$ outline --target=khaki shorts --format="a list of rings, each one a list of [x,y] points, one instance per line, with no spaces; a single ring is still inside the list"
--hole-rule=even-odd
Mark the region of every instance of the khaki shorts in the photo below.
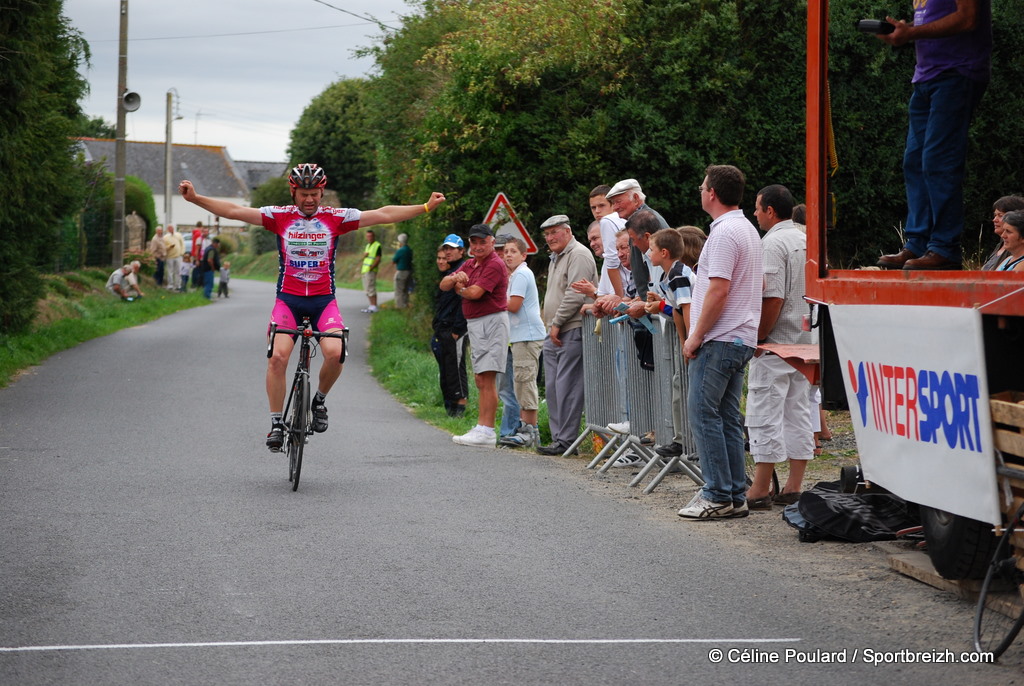
[[[520,407],[525,410],[537,410],[539,406],[539,399],[537,381],[539,366],[539,359],[543,346],[543,340],[527,341],[513,342],[511,346],[513,361],[513,374],[515,395]]]
[[[467,320],[468,332],[471,350],[471,360],[474,373],[480,373],[489,371],[498,372],[505,372],[509,342],[509,323],[507,313],[503,311]]]
[[[371,298],[377,296],[377,291],[376,287],[377,275],[377,271],[370,271],[362,274],[362,284],[366,295]]]

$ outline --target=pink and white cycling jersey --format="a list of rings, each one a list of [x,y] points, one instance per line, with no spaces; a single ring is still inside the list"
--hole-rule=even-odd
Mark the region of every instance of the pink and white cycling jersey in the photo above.
[[[294,206],[267,206],[261,208],[263,227],[278,236],[279,264],[279,275],[276,292],[302,296],[331,295],[335,294],[335,255],[338,239],[341,235],[358,229],[362,211],[354,209],[319,207],[314,215],[307,217]]]

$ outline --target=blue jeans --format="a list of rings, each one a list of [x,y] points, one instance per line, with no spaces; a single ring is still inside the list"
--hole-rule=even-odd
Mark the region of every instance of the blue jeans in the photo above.
[[[688,370],[689,379],[688,410],[691,430],[696,446],[705,483],[703,490],[704,497],[715,502],[741,504],[745,501],[746,483],[743,419],[740,409],[744,370],[755,350],[738,340],[733,342],[707,341],[698,349],[696,357],[689,361]]]
[[[212,299],[212,295],[214,283],[214,271],[208,270],[203,273],[203,287],[204,297],[209,300]]]
[[[987,85],[952,72],[947,72],[929,81],[915,84],[909,105],[909,124],[903,164],[908,208],[905,232],[907,241],[904,247],[920,257],[930,250],[952,261],[961,261],[961,236],[964,226],[963,187],[970,121]]]
[[[520,425],[520,414],[521,408],[515,395],[514,384],[513,361],[511,347],[508,347],[506,369],[504,373],[499,374],[498,385],[498,393],[503,405],[502,417],[499,432],[499,437],[509,436],[516,433]]]

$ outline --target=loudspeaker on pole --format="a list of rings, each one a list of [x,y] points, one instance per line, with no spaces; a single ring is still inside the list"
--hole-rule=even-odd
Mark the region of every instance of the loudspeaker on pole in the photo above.
[[[137,92],[127,91],[122,95],[122,106],[126,112],[133,112],[139,109],[141,102],[141,98]]]

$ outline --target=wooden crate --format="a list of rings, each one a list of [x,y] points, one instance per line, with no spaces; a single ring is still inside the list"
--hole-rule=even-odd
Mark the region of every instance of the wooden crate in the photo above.
[[[990,400],[990,409],[992,417],[995,448],[1001,452],[1007,467],[1024,471],[1024,392],[1014,391],[1005,391],[992,396]],[[1008,481],[1012,494],[1012,502],[1004,507],[1007,520],[1014,515],[1024,502],[1024,479],[1003,476],[999,479]],[[1018,528],[1013,535],[1012,545],[1019,553],[1024,550],[1024,530]],[[1024,570],[1024,555],[1020,555],[1018,566]]]

